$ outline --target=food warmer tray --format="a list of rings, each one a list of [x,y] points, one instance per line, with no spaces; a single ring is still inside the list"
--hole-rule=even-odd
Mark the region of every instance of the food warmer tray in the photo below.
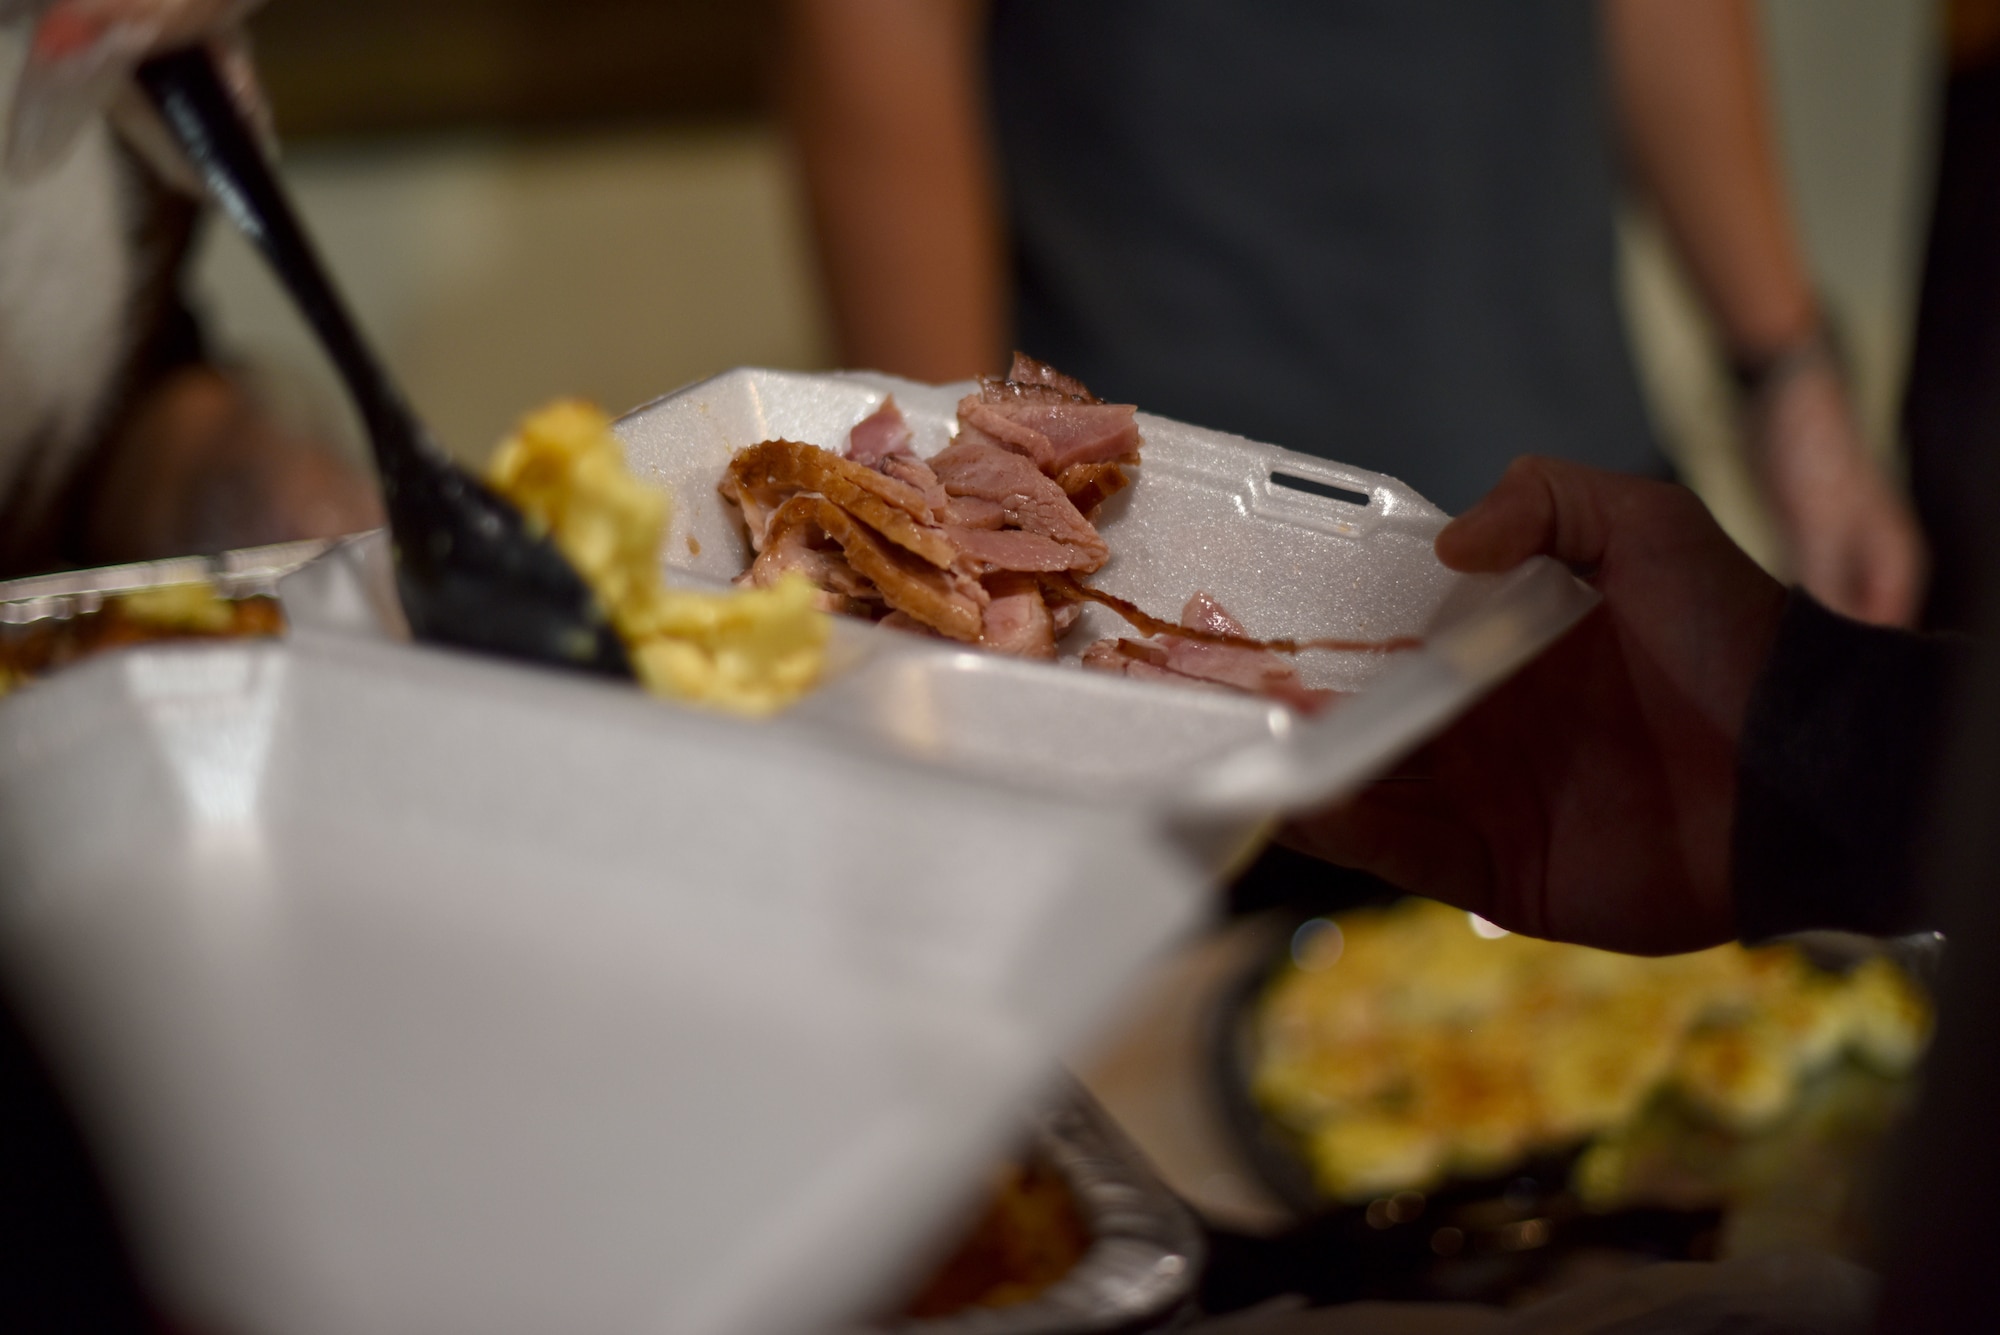
[[[1131,1335],[1168,1328],[1191,1311],[1207,1250],[1203,1232],[1192,1211],[1158,1178],[1143,1157],[1085,1090],[1067,1080],[1031,1119],[1031,1145],[1067,1183],[1091,1236],[1090,1245],[1071,1272],[1036,1298],[1011,1307],[969,1310],[942,1318],[880,1323],[854,1335]]]

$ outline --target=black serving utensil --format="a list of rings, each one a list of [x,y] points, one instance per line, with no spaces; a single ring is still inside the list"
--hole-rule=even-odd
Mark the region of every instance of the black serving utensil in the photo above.
[[[520,511],[450,459],[415,415],[355,324],[205,48],[191,48],[147,61],[137,74],[174,138],[200,172],[217,204],[265,257],[325,346],[360,412],[377,464],[389,517],[399,595],[414,635],[423,640],[627,678],[633,675],[622,644],[590,589],[550,539],[530,531]]]

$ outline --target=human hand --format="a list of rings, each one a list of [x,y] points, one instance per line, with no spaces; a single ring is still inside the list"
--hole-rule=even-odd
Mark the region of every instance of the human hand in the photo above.
[[[1751,691],[1782,610],[1785,592],[1726,537],[1699,501],[1683,488],[1547,459],[1518,459],[1492,493],[1440,533],[1435,548],[1444,564],[1467,573],[1503,571],[1538,553],[1578,568],[1605,601],[1572,632],[1393,774],[1349,803],[1295,821],[1284,839],[1303,851],[1376,874],[1402,888],[1458,905],[1512,931],[1639,953],[1665,953],[1711,945],[1735,934],[1729,869],[1737,743]]]
[[[0,20],[30,19],[33,29],[6,123],[5,168],[11,176],[32,176],[58,162],[83,127],[126,95],[134,69],[149,57],[207,40],[225,39],[262,0],[0,0]],[[225,49],[224,71],[254,121],[261,116],[261,103],[240,48]]]
[[[1855,619],[1891,626],[1911,626],[1918,615],[1927,572],[1927,553],[1916,518],[1863,445],[1841,378],[1830,361],[1821,360],[1801,367],[1770,387],[1749,410],[1756,466],[1784,538],[1799,582],[1827,607]]]

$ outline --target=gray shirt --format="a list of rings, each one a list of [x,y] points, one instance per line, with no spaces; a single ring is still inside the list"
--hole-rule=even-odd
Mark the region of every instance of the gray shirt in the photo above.
[[[1547,453],[1626,471],[1664,472],[1644,413],[1616,300],[1614,230],[1615,172],[1597,14],[1589,0],[996,0],[990,46],[993,111],[1019,271],[1018,342],[1113,399],[1398,476],[1450,510],[1471,504],[1519,453]]]

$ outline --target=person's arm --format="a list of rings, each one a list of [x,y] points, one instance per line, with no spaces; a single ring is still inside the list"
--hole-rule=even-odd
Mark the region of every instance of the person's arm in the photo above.
[[[1001,369],[1007,326],[1002,230],[982,92],[981,47],[985,6],[977,0],[789,0],[781,89],[808,195],[842,364],[940,382]]]
[[[1755,463],[1803,584],[1830,607],[1867,620],[1907,625],[1916,615],[1924,577],[1924,550],[1912,514],[1865,451],[1837,366],[1827,354],[1820,311],[1788,207],[1773,135],[1754,7],[1748,0],[1606,0],[1606,39],[1632,162],[1696,283],[1734,363],[1771,371],[1748,405]]]
[[[1584,571],[1605,601],[1579,625],[1385,781],[1369,786],[1358,799],[1294,823],[1286,839],[1304,852],[1376,874],[1401,888],[1456,904],[1513,931],[1637,953],[1662,953],[1710,946],[1735,935],[1730,838],[1735,809],[1737,749],[1753,688],[1784,608],[1785,591],[1728,539],[1698,500],[1684,488],[1550,459],[1518,459],[1491,493],[1441,532],[1435,550],[1447,567],[1468,572],[1502,572],[1539,553]]]
[[[1518,461],[1491,494],[1439,534],[1436,552],[1454,570],[1498,573],[1540,553],[1584,570],[1605,601],[1589,618],[1390,777],[1352,801],[1295,822],[1285,836],[1294,846],[1529,934],[1648,954],[1815,926],[1880,932],[1922,925],[1916,891],[1927,782],[1965,642],[1861,626],[1784,591],[1732,544],[1685,489],[1542,458]]]
[[[1813,332],[1819,316],[1807,265],[1796,239],[1769,120],[1768,95],[1753,6],[1744,0],[1607,0],[1606,29],[1615,87],[1632,159],[1732,352],[1745,357],[1774,354]]]

